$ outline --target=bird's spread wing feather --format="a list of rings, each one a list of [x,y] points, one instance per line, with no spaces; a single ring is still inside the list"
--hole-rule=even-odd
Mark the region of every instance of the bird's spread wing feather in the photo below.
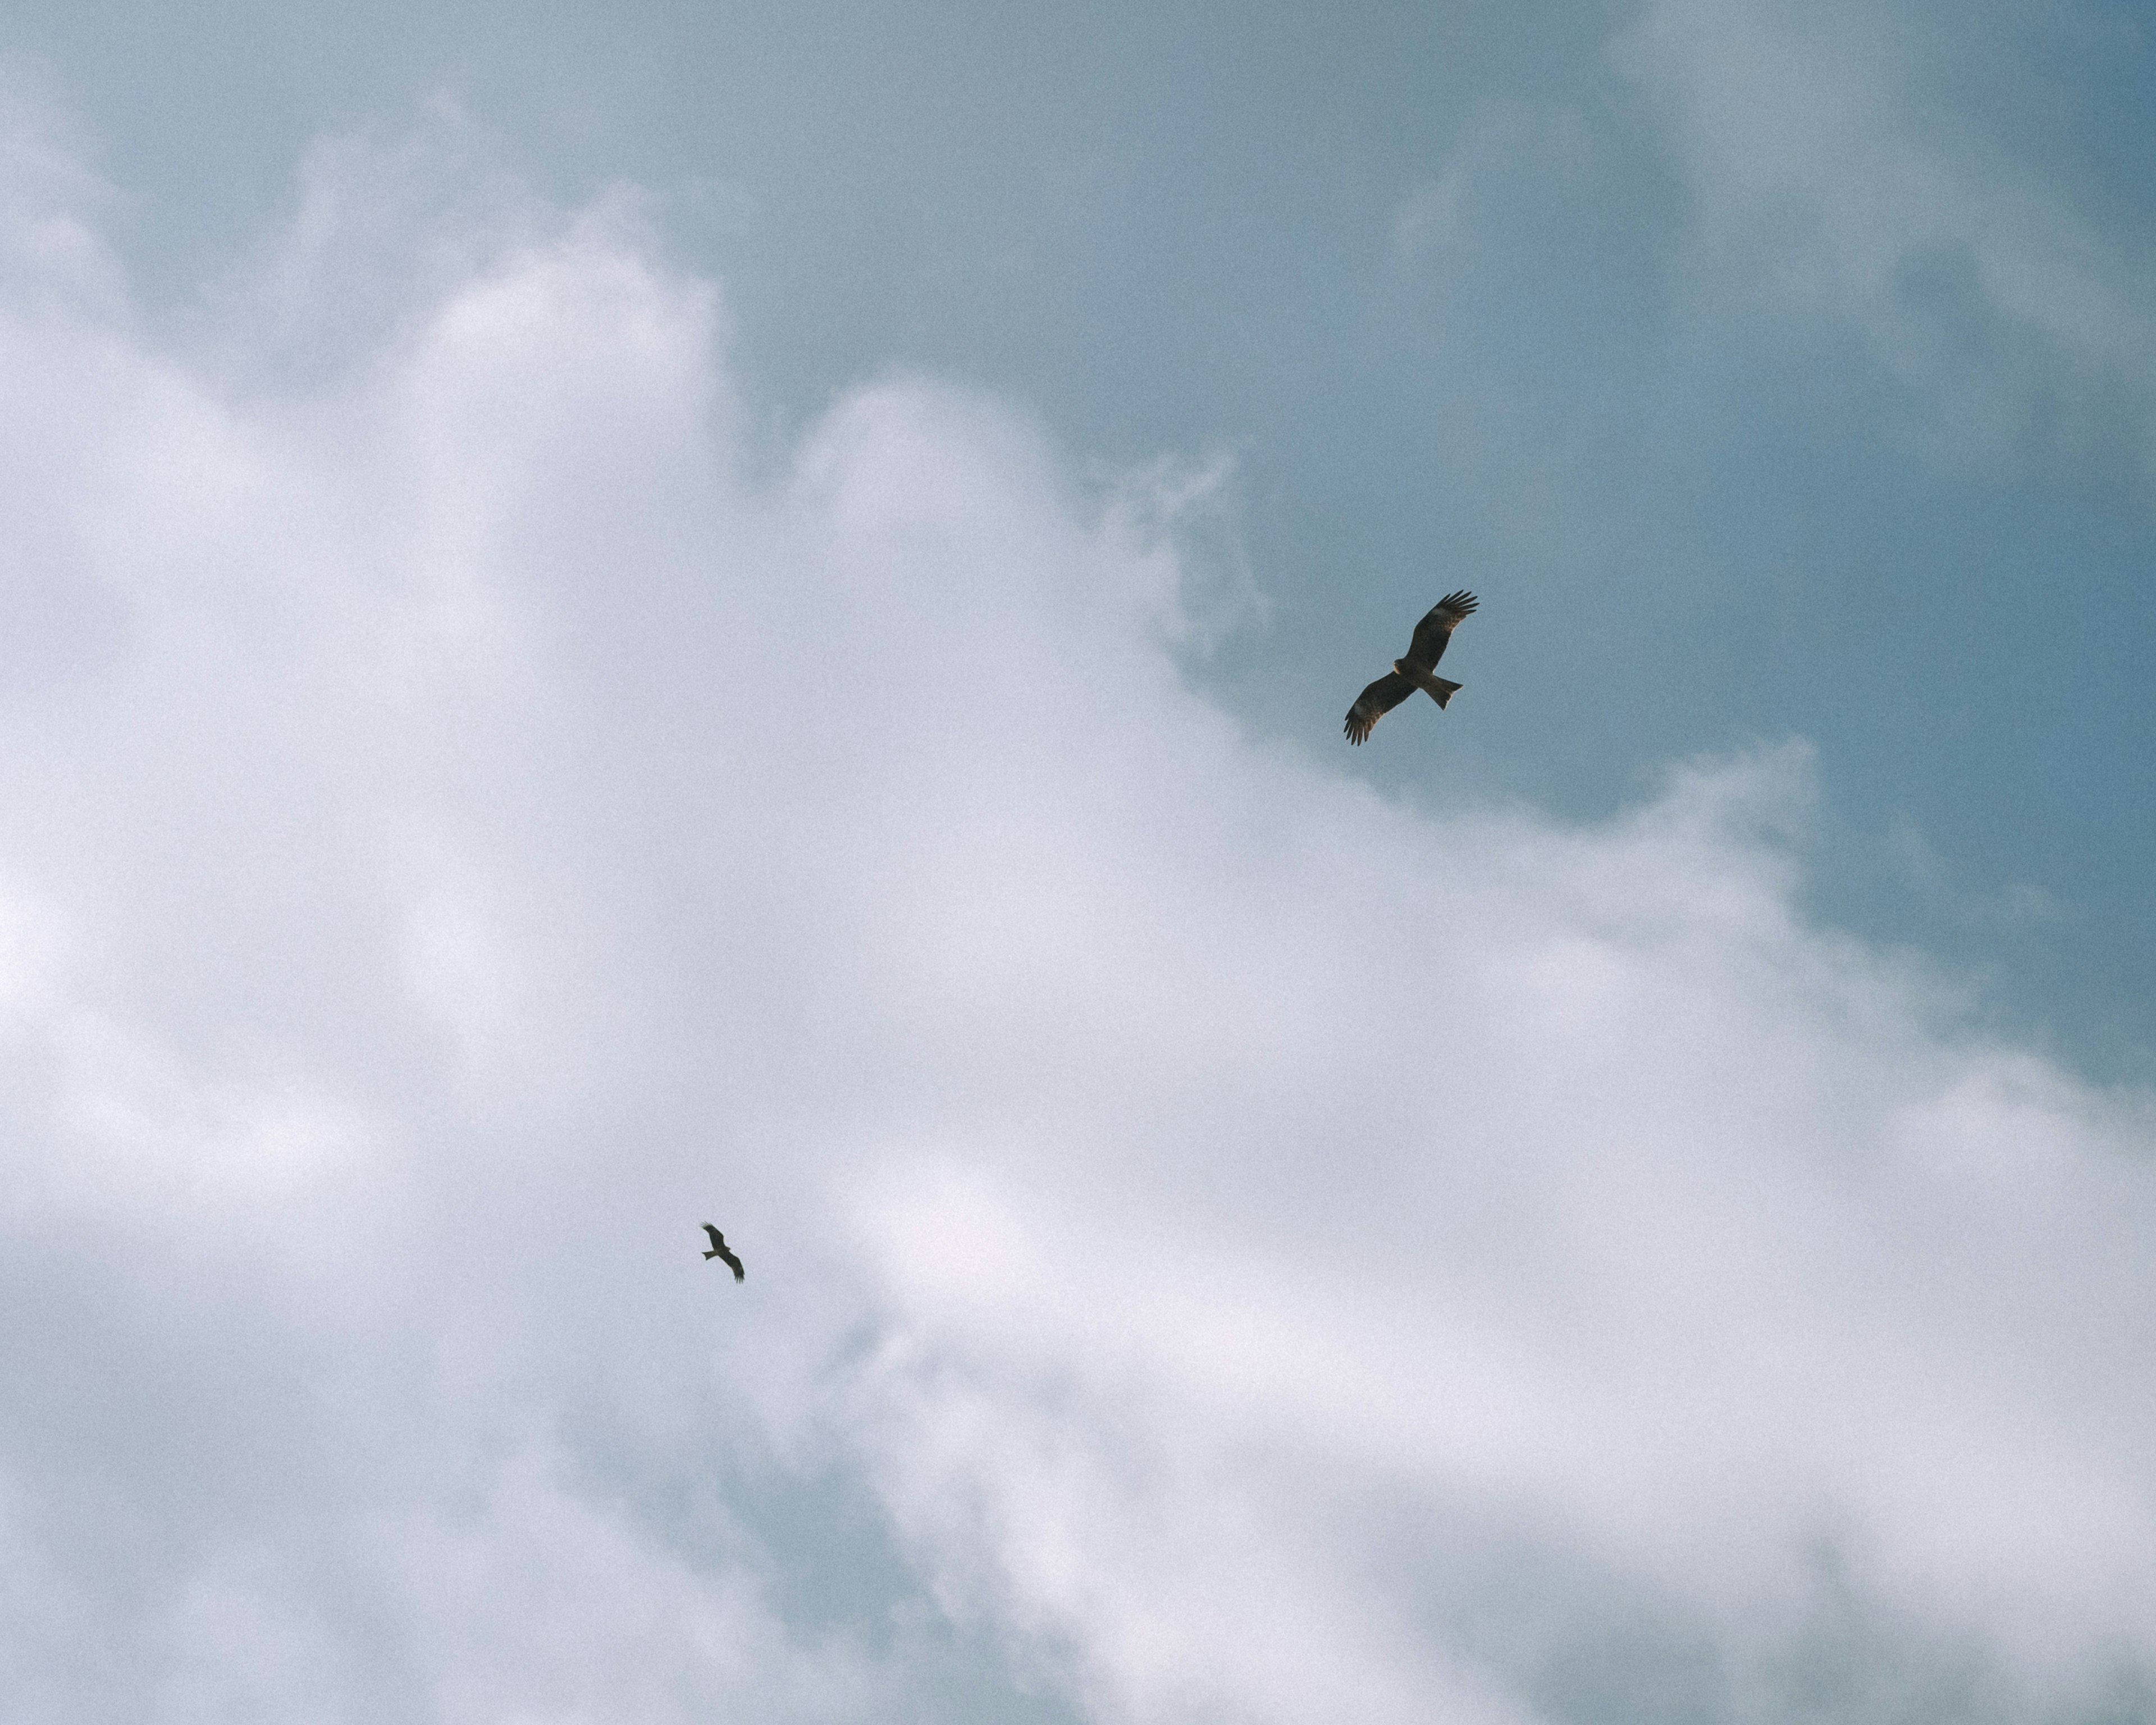
[[[1398,671],[1390,672],[1368,685],[1350,709],[1345,721],[1345,732],[1350,742],[1358,745],[1365,740],[1379,716],[1406,699],[1416,686]]]
[[[740,1259],[726,1244],[722,1233],[713,1224],[707,1223],[701,1225],[711,1240],[712,1248],[703,1255],[707,1259],[716,1256],[731,1269],[737,1281],[745,1281],[745,1271]]]
[[[1443,655],[1454,628],[1478,607],[1476,597],[1465,589],[1446,595],[1415,625],[1406,662],[1426,673],[1434,668]]]

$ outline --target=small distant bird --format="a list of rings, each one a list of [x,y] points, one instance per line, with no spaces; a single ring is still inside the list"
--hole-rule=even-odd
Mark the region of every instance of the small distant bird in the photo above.
[[[1477,608],[1478,600],[1471,593],[1461,589],[1443,598],[1414,627],[1408,655],[1394,662],[1394,670],[1368,685],[1357,699],[1345,720],[1345,734],[1352,744],[1359,746],[1367,737],[1379,717],[1421,688],[1443,708],[1462,685],[1433,675],[1456,624]]]
[[[711,1247],[702,1255],[706,1259],[720,1258],[731,1268],[737,1282],[745,1281],[745,1270],[740,1259],[728,1248],[720,1230],[707,1222],[703,1227],[711,1241]]]

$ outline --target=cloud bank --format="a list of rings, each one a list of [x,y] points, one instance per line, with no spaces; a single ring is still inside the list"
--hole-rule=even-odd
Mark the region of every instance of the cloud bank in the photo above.
[[[1676,768],[1656,799],[1603,826],[1444,801],[1442,721],[1406,709],[1377,739],[1433,761],[1428,808],[1379,798],[1331,737],[1260,745],[1188,686],[1175,654],[1194,628],[1171,469],[1102,490],[1011,407],[907,378],[851,393],[778,460],[744,444],[716,290],[668,267],[625,197],[574,216],[494,213],[463,261],[428,219],[383,220],[411,161],[331,152],[317,215],[187,348],[144,333],[68,177],[13,151],[0,336],[11,567],[0,746],[0,1679],[23,1721],[653,1719],[1538,1720],[2140,1717],[2156,1653],[2152,1108],[1960,1029],[1951,992],[1915,963],[1805,924],[1792,906],[1812,768],[1802,744]],[[310,344],[309,299],[352,208],[377,256],[366,345]],[[696,1255],[709,1216],[748,1260],[739,1290]]]

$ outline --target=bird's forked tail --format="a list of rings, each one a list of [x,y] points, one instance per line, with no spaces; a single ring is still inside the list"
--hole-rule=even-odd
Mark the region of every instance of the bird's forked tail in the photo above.
[[[1442,709],[1447,706],[1450,696],[1465,685],[1431,675],[1423,685],[1425,690]]]

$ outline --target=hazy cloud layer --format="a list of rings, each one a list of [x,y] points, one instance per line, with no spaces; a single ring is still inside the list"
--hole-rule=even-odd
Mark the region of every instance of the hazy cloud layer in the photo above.
[[[1653,803],[1591,829],[1490,806],[1419,813],[1374,795],[1331,734],[1263,747],[1188,688],[1173,655],[1240,589],[1204,463],[1094,484],[1009,406],[900,379],[841,400],[768,478],[738,449],[715,290],[658,263],[626,198],[574,218],[490,207],[459,254],[456,197],[413,199],[413,159],[326,151],[302,231],[192,357],[147,345],[47,157],[7,202],[1,482],[14,531],[0,752],[0,1674],[23,1720],[935,1718],[1543,1720],[2144,1717],[2156,1637],[2149,1097],[2092,1091],[2028,1055],[1958,1032],[1950,990],[1792,911],[1812,770],[1802,743],[1676,770]],[[322,352],[311,296],[371,280],[364,352]],[[1444,721],[1409,707],[1373,744],[1442,753]],[[749,1263],[740,1289],[695,1255],[708,1215]],[[1194,600],[1176,522],[1196,507],[1211,552]]]

